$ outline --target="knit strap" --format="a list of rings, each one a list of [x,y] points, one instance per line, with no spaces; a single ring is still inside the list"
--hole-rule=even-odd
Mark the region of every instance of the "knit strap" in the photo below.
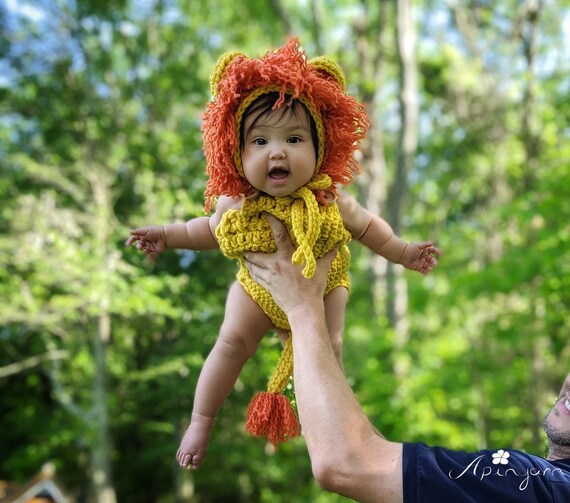
[[[326,190],[331,188],[332,181],[328,175],[317,175],[304,186],[293,193],[291,197],[295,199],[291,209],[292,233],[294,238],[297,242],[298,246],[292,257],[292,262],[297,265],[301,265],[305,263],[302,273],[307,278],[312,278],[315,272],[316,266],[316,261],[314,253],[314,246],[321,233],[323,221],[314,192],[316,190]]]
[[[289,336],[276,367],[267,385],[267,391],[271,393],[282,393],[285,389],[293,371],[293,361],[292,340],[291,333]]]

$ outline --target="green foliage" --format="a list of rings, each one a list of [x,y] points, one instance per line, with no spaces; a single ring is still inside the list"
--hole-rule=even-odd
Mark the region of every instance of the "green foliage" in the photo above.
[[[323,493],[315,483],[302,437],[276,450],[243,432],[245,410],[252,395],[263,387],[280,350],[275,338],[268,335],[257,355],[248,362],[216,422],[208,456],[200,472],[180,472],[173,458],[189,418],[197,376],[222,323],[225,296],[236,267],[216,252],[168,252],[154,264],[123,245],[130,228],[146,224],[182,221],[203,214],[204,161],[201,149],[200,115],[209,97],[208,75],[217,57],[228,49],[258,54],[282,43],[289,33],[298,35],[311,56],[319,50],[340,59],[353,92],[377,105],[370,113],[382,129],[388,174],[372,184],[390,184],[397,155],[397,66],[392,36],[394,9],[379,2],[315,2],[315,11],[296,1],[64,1],[1,5],[0,76],[0,267],[0,441],[4,461],[0,478],[24,482],[52,458],[61,477],[82,502],[90,499],[94,458],[100,435],[100,406],[108,411],[110,445],[107,451],[118,501],[267,502],[336,502],[344,499]],[[446,2],[419,2],[420,142],[405,212],[405,237],[409,240],[435,239],[444,252],[437,270],[426,279],[405,271],[409,336],[404,345],[384,314],[373,308],[368,253],[353,242],[352,293],[347,315],[344,371],[375,425],[390,439],[443,445],[459,449],[513,447],[542,453],[545,447],[539,424],[567,369],[570,292],[570,185],[566,47],[559,19],[568,18],[568,2],[552,2],[541,12],[534,81],[525,67],[519,3],[506,0],[473,8],[468,26],[458,24]],[[94,393],[101,376],[107,377],[104,398]],[[362,51],[383,70],[360,61]],[[381,33],[386,43],[381,54],[376,52]],[[532,83],[534,102],[527,100]]]

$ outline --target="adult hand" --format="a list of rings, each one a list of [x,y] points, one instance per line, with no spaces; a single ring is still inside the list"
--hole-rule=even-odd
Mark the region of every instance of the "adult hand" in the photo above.
[[[250,271],[251,278],[268,291],[282,310],[288,315],[297,308],[304,308],[307,304],[317,300],[321,303],[325,291],[327,274],[336,255],[336,248],[317,261],[317,266],[314,277],[307,280],[302,274],[302,268],[292,263],[291,258],[294,251],[294,247],[282,222],[269,214],[267,217],[277,245],[277,251],[272,254],[268,254],[257,252],[246,252],[244,255],[246,268]]]

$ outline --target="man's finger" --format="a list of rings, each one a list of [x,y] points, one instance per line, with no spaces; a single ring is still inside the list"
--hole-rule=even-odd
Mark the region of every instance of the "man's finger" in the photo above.
[[[289,248],[292,248],[292,244],[289,237],[287,230],[284,224],[278,219],[271,214],[267,214],[267,219],[272,231],[275,240],[277,245],[278,249],[285,247],[282,245],[289,245]]]
[[[335,247],[322,257],[318,260],[319,265],[321,262],[325,264],[328,272],[328,270],[332,265],[333,262],[336,256],[338,251],[338,247]]]
[[[252,272],[252,267],[265,268],[265,264],[268,259],[269,261],[268,255],[263,253],[255,252],[244,252],[243,257],[244,255],[244,261],[246,268]]]

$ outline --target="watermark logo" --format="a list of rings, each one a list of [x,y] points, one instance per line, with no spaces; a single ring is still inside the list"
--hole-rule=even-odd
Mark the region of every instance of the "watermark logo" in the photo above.
[[[499,464],[503,465],[507,465],[508,463],[508,458],[510,457],[510,453],[501,449],[501,450],[496,451],[498,452],[492,454],[492,463],[496,465]]]
[[[515,477],[520,479],[519,490],[523,491],[527,489],[531,478],[538,477],[543,477],[553,479],[557,478],[564,480],[567,475],[562,469],[548,466],[541,469],[536,467],[529,468],[521,467],[516,468],[508,466],[511,456],[509,452],[501,449],[491,455],[491,460],[492,466],[485,462],[489,460],[485,455],[481,455],[472,460],[463,470],[453,469],[449,471],[448,475],[450,479],[455,480],[471,476],[483,481],[489,477]]]

